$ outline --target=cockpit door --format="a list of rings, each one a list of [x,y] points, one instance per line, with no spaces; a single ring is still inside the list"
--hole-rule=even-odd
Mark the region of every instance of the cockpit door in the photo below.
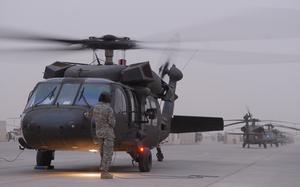
[[[144,141],[145,144],[149,146],[156,146],[159,141],[159,135],[160,137],[159,130],[159,124],[161,113],[160,115],[160,110],[159,106],[157,102],[152,96],[148,96],[146,99],[145,106],[145,110],[144,119],[145,123],[143,123],[143,131],[146,137]],[[149,116],[153,114],[147,115],[147,111],[154,112],[153,116],[151,117]]]
[[[116,125],[115,129],[114,129],[117,140],[118,141],[126,139],[126,135],[127,135],[129,119],[128,108],[128,102],[124,92],[123,88],[119,87],[116,87],[114,91],[113,100],[113,107],[115,115],[116,121]]]

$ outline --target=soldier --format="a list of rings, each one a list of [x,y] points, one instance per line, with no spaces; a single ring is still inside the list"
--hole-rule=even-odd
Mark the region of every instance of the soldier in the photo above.
[[[100,166],[101,178],[104,179],[112,179],[113,175],[108,172],[111,164],[113,154],[114,142],[115,135],[114,132],[115,122],[115,118],[113,110],[110,105],[110,94],[106,92],[103,92],[99,97],[98,101],[99,101],[95,106],[93,110],[93,116],[96,126],[96,136],[100,146],[101,163]]]

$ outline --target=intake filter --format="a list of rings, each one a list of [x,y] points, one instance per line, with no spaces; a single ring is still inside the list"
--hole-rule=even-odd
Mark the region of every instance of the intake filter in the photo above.
[[[151,68],[149,62],[143,62],[141,63],[133,64],[122,70],[121,75],[121,82],[129,84],[140,84],[145,85],[154,80]]]
[[[75,65],[74,63],[65,62],[61,62],[57,61],[50,65],[46,66],[43,78],[45,79],[59,77],[64,77],[64,72],[65,74],[66,69]]]

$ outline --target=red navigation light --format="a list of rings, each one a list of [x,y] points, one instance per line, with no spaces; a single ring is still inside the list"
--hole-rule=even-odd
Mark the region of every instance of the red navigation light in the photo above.
[[[140,153],[144,152],[144,147],[139,147],[139,152],[142,152]]]

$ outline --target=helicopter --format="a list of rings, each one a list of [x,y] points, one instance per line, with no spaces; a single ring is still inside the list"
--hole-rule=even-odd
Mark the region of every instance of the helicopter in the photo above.
[[[269,143],[272,148],[273,144],[277,147],[279,146],[280,142],[280,131],[277,129],[275,129],[273,124],[271,123],[267,124],[265,124],[264,127],[266,127],[265,131],[266,137],[266,141],[268,145]]]
[[[174,115],[175,102],[179,97],[176,93],[177,84],[183,77],[183,73],[174,65],[170,66],[170,61],[166,61],[161,67],[159,73],[154,72],[151,67],[151,63],[147,61],[135,63],[128,65],[125,56],[116,63],[113,61],[114,51],[123,51],[145,49],[162,50],[162,48],[153,46],[152,44],[167,43],[171,44],[175,42],[166,40],[170,33],[160,39],[155,39],[150,41],[134,40],[127,37],[118,37],[110,34],[99,37],[92,36],[85,39],[76,39],[57,37],[47,37],[43,35],[1,28],[0,39],[8,40],[27,41],[39,43],[51,43],[62,44],[61,48],[50,48],[51,51],[74,51],[91,50],[97,64],[92,64],[58,61],[45,67],[44,76],[45,80],[38,82],[29,95],[27,103],[21,117],[21,125],[23,137],[18,140],[23,148],[37,150],[36,161],[37,168],[43,167],[50,168],[56,150],[96,151],[99,147],[94,142],[95,137],[93,120],[86,115],[95,104],[100,93],[104,91],[111,93],[112,99],[112,104],[117,120],[115,131],[116,136],[114,150],[128,152],[133,161],[138,162],[140,171],[147,172],[151,170],[152,160],[151,150],[157,148],[157,161],[162,161],[164,157],[161,150],[160,145],[170,133],[201,132],[219,130],[223,130],[224,124],[223,119],[219,117],[207,117]],[[265,40],[281,38],[299,37],[297,11],[279,11],[275,9],[269,10],[264,9],[252,12],[248,12],[209,24],[202,24],[198,29],[188,27],[188,31],[195,30],[195,34],[188,33],[184,38],[184,33],[180,33],[180,40],[188,42],[210,42],[252,40]],[[283,62],[299,62],[299,55],[287,55],[212,49],[198,49],[197,52],[208,62],[215,62],[216,52],[219,57],[216,61],[223,61],[227,57],[231,57],[228,62],[233,63],[247,60],[252,62],[261,61],[267,59],[272,63]],[[97,50],[103,50],[105,55],[104,64],[97,56]],[[47,49],[38,47],[30,51],[39,52]],[[7,49],[5,53],[15,52],[15,50]],[[274,20],[274,16],[281,18]],[[164,77],[170,79],[165,82]]]
[[[235,121],[234,123],[230,123],[223,126],[227,127],[231,126],[245,123],[245,124],[241,129],[242,133],[237,133],[231,132],[227,134],[240,135],[244,136],[243,137],[243,142],[242,147],[245,148],[245,147],[250,148],[250,144],[255,144],[259,145],[260,148],[262,144],[265,149],[266,149],[268,143],[272,148],[273,144],[277,147],[283,142],[286,141],[286,137],[282,135],[284,134],[284,133],[273,127],[280,127],[294,130],[298,131],[300,129],[292,127],[286,126],[288,125],[275,124],[273,124],[277,122],[284,123],[296,124],[296,123],[284,121],[272,120],[262,120],[255,118],[254,119],[248,108],[248,112],[244,115],[243,119],[236,119],[224,120],[227,121]],[[260,125],[256,124],[259,122],[270,122],[264,125]]]
[[[138,163],[139,171],[148,173],[152,167],[152,149],[157,148],[157,161],[163,161],[164,157],[160,147],[163,140],[167,138],[170,133],[198,132],[223,130],[223,119],[218,117],[207,117],[174,115],[175,102],[179,96],[175,93],[177,84],[183,77],[183,73],[174,65],[170,66],[170,61],[166,62],[162,65],[158,74],[153,71],[149,61],[135,63],[128,65],[125,58],[120,59],[117,64],[113,62],[114,51],[119,50],[124,51],[128,50],[143,49],[142,42],[125,37],[119,37],[112,35],[105,35],[101,37],[91,37],[82,40],[50,37],[45,37],[38,35],[26,35],[20,36],[6,37],[5,39],[27,40],[38,42],[51,42],[66,45],[66,50],[92,50],[98,64],[88,64],[58,61],[46,66],[42,81],[38,82],[29,95],[27,103],[21,117],[21,123],[22,137],[18,138],[21,148],[36,150],[36,169],[42,168],[53,169],[51,163],[54,158],[55,151],[89,151],[94,152],[100,149],[96,143],[95,124],[92,117],[88,117],[89,112],[97,102],[99,95],[104,92],[110,93],[112,100],[111,105],[114,111],[116,119],[114,151],[123,151],[128,153],[134,161]],[[105,62],[101,63],[95,50],[103,50],[105,54]],[[169,78],[168,82],[163,81],[165,76]]]
[[[283,128],[288,129],[295,131],[300,131],[300,129],[298,128],[288,126],[272,122],[273,123],[268,123],[263,126],[265,126],[267,127],[269,131],[273,131],[274,136],[275,134],[276,141],[278,144],[283,145],[291,143],[295,142],[291,134],[281,131],[277,129],[275,129],[275,127],[279,128]],[[275,145],[277,146],[276,143]],[[272,147],[272,144],[271,145]]]

